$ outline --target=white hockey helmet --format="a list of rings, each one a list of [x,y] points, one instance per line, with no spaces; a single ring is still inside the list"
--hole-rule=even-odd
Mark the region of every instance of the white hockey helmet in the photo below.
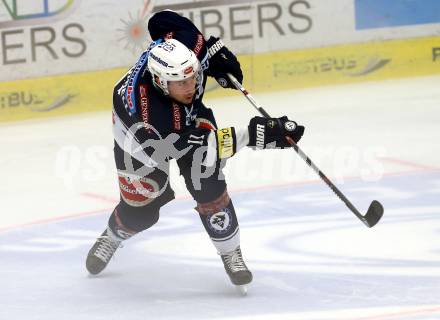
[[[191,77],[197,74],[200,68],[200,63],[194,52],[189,49],[179,41],[175,39],[169,39],[154,47],[150,50],[148,58],[148,68],[153,78],[153,82],[165,95],[169,95],[168,86],[168,81],[180,81]]]

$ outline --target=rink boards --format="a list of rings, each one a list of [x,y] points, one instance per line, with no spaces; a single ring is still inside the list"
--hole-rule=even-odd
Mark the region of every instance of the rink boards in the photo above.
[[[241,224],[242,249],[249,266],[254,273],[254,281],[246,298],[240,297],[228,282],[219,258],[204,231],[191,200],[176,200],[164,208],[159,223],[148,231],[128,241],[101,276],[94,278],[87,277],[84,262],[88,249],[104,228],[111,208],[91,214],[0,231],[0,275],[2,284],[0,318],[27,319],[114,319],[207,319],[215,315],[215,319],[263,319],[269,315],[271,319],[351,319],[437,319],[440,315],[439,295],[440,291],[440,249],[438,240],[440,227],[439,213],[440,173],[436,170],[388,176],[375,183],[354,179],[339,186],[363,212],[371,199],[379,199],[385,206],[384,219],[374,228],[368,229],[342,205],[340,201],[321,183],[262,188],[257,190],[232,193]]]
[[[258,92],[271,91],[356,82],[380,80],[440,73],[440,37],[431,37],[344,45],[322,48],[284,51],[239,56],[245,76],[245,84],[249,90]],[[4,122],[56,116],[111,109],[113,85],[127,72],[126,68],[118,68],[110,70],[78,73],[34,79],[2,82],[0,88],[0,122]],[[218,87],[214,81],[209,81],[207,97],[227,96],[233,94],[231,90],[224,90]]]

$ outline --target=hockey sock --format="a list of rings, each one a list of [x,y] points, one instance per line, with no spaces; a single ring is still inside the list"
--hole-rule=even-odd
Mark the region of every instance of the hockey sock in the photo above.
[[[210,237],[219,254],[223,254],[235,250],[240,244],[240,232],[237,218],[233,204],[226,191],[220,197],[212,202],[202,204],[198,204],[196,209],[198,212],[205,229]]]

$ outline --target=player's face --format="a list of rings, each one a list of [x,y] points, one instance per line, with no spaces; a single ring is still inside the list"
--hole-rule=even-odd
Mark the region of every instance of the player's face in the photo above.
[[[196,75],[194,74],[193,76],[184,80],[178,81],[168,81],[168,89],[170,97],[179,102],[185,104],[189,104],[192,102],[195,92],[196,88]]]

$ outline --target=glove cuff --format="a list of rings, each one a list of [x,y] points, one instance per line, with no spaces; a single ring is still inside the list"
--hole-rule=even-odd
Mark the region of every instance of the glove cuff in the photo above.
[[[208,58],[210,58],[216,54],[219,50],[225,46],[221,39],[218,38],[217,41],[210,46],[209,45],[208,52]],[[212,37],[207,41],[211,42],[212,41],[211,39],[215,40],[216,39]]]

